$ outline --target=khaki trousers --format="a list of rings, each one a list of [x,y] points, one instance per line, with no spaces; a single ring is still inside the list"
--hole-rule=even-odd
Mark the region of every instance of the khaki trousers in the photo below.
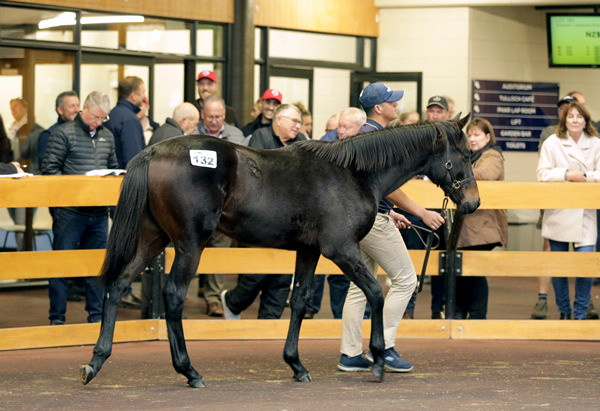
[[[411,296],[415,290],[417,282],[416,273],[402,237],[389,215],[378,213],[372,228],[365,238],[359,243],[364,260],[371,274],[375,276],[380,265],[391,280],[391,286],[385,298],[383,312],[384,339],[386,349],[394,347],[398,327]],[[352,281],[344,305],[342,320],[342,330],[341,353],[353,357],[362,353],[362,322],[366,305],[366,296]]]

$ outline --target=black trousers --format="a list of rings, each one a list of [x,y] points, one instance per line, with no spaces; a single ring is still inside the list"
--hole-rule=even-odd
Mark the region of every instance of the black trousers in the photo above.
[[[486,319],[487,313],[489,291],[488,284],[486,277],[468,277],[456,276],[456,319]],[[491,250],[501,244],[495,243],[461,248],[461,250]]]
[[[251,305],[260,292],[260,304],[258,314],[258,319],[277,319],[281,318],[290,291],[290,287],[293,276],[289,274],[272,275],[260,274],[240,274],[238,278],[237,286],[233,289],[228,291],[226,295],[226,303],[231,312],[235,314],[239,314]]]

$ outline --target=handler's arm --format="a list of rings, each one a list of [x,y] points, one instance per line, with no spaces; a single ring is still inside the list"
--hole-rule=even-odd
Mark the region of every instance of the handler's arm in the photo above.
[[[400,188],[388,195],[386,198],[396,206],[412,214],[421,218],[426,225],[435,230],[439,228],[445,221],[443,217],[439,213],[425,209],[421,206],[409,198]]]

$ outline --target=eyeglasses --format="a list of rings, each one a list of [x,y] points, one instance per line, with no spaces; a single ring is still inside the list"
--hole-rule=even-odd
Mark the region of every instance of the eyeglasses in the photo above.
[[[88,109],[88,112],[93,121],[97,122],[98,121],[105,122],[109,120],[111,118],[107,115],[103,117],[99,116],[98,116],[92,113]],[[80,112],[81,114],[81,111]]]
[[[302,121],[295,118],[290,117],[288,116],[282,115],[279,117],[283,117],[291,120],[295,125],[302,126]]]
[[[219,115],[217,116],[205,116],[205,119],[209,121],[219,121],[225,117],[223,115]]]

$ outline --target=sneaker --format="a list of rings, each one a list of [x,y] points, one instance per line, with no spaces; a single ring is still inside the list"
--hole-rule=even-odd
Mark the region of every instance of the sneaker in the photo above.
[[[560,320],[570,320],[571,318],[571,314],[560,313]]]
[[[372,366],[373,362],[368,359],[362,354],[353,357],[349,357],[345,354],[341,354],[339,362],[337,366],[340,371],[349,372],[365,372],[370,371]]]
[[[444,312],[432,312],[431,318],[434,319],[445,319],[445,315]]]
[[[588,319],[599,319],[600,317],[599,313],[596,311],[592,302],[590,302],[588,308],[587,314],[585,318]]]
[[[385,359],[384,367],[386,371],[391,372],[407,373],[413,371],[413,365],[407,361],[403,360],[393,347],[384,351],[384,361]],[[373,362],[373,358],[370,350],[365,356],[369,361]]]
[[[224,318],[227,320],[239,320],[241,315],[232,313],[230,309],[228,307],[225,300],[225,296],[228,290],[223,290],[221,294],[221,299],[223,310]]]
[[[532,320],[533,319],[546,319],[547,317],[547,313],[548,309],[547,302],[546,300],[538,300],[531,315]]]

